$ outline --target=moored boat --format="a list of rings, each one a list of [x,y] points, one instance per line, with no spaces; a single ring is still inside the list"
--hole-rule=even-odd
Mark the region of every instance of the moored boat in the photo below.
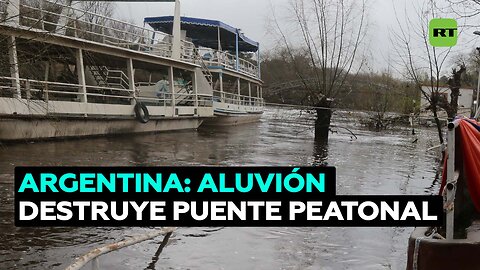
[[[139,26],[74,7],[69,0],[66,4],[51,1],[29,2],[14,0],[0,0],[0,48],[7,53],[1,57],[0,70],[0,141],[27,140],[167,131],[172,130],[196,129],[205,121],[218,115],[220,110],[234,110],[235,116],[241,112],[260,114],[263,103],[261,96],[261,83],[258,70],[239,56],[216,50],[217,54],[228,56],[229,61],[237,62],[234,70],[230,66],[222,68],[222,72],[237,82],[238,93],[230,95],[222,90],[215,90],[221,78],[205,57],[204,49],[199,43],[195,44],[182,31],[180,23],[180,2],[176,1],[175,15],[170,33]],[[243,86],[257,93],[257,97],[243,95],[240,80],[248,81]],[[242,51],[243,47],[239,46],[237,51]]]
[[[214,118],[205,119],[204,125],[234,125],[258,121],[263,112],[262,84],[260,66],[260,51],[259,44],[247,37],[238,29],[220,21],[186,17],[181,17],[182,38],[186,39],[194,44],[210,73],[213,84],[213,98]],[[156,30],[166,33],[175,26],[174,16],[144,18],[144,22]]]
[[[49,1],[31,2],[0,0],[0,31],[2,51],[8,52],[0,68],[0,141],[23,140],[166,131],[198,128],[205,118],[213,117],[211,81],[206,78],[193,44],[149,29],[77,8],[72,5]],[[160,88],[162,81],[167,87]]]

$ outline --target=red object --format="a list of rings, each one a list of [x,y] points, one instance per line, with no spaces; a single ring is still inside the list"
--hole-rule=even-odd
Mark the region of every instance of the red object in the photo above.
[[[464,172],[466,179],[469,192],[472,201],[478,212],[480,212],[480,124],[473,120],[461,119],[455,135],[456,145],[456,167],[458,170],[458,166],[463,165]],[[441,195],[446,182],[447,169],[446,158],[445,158],[442,176],[442,184],[440,190]]]

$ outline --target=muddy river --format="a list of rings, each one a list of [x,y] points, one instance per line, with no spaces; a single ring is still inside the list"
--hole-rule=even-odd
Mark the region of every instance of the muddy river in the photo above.
[[[268,109],[259,123],[233,127],[147,135],[131,135],[119,137],[5,145],[0,145],[0,269],[64,269],[78,256],[97,246],[121,240],[125,237],[151,230],[147,228],[16,228],[13,224],[13,172],[16,165],[109,165],[145,166],[168,165],[331,165],[337,167],[337,194],[434,194],[438,188],[435,178],[435,153],[426,150],[437,143],[435,131],[428,129],[416,129],[417,134],[412,136],[409,129],[397,129],[378,133],[367,130],[358,124],[357,116],[347,113],[335,113],[333,120],[337,132],[331,135],[328,144],[314,142],[310,116],[294,110]],[[407,240],[413,228],[319,228],[181,228],[175,232],[167,246],[157,259],[154,255],[162,239],[151,240],[101,257],[100,262],[101,269],[405,269]],[[353,132],[356,137],[344,128]]]

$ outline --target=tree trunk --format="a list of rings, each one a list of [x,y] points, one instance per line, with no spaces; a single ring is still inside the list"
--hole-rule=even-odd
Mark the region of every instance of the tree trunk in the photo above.
[[[451,95],[450,110],[448,110],[448,117],[449,121],[453,121],[453,120],[456,116],[458,112],[458,101],[460,93],[460,88],[458,87],[451,87]]]
[[[447,110],[449,121],[453,121],[453,120],[456,116],[458,112],[458,101],[460,94],[461,81],[461,77],[464,72],[466,72],[466,67],[462,64],[458,70],[457,69],[453,69],[452,75],[450,79],[448,80],[448,84],[451,91],[451,100]]]
[[[434,117],[440,142],[440,144],[443,144],[444,142],[443,136],[442,127],[440,120],[439,121],[437,110],[435,105],[434,107],[433,105],[432,110]]]
[[[315,123],[315,141],[328,141],[328,137],[329,135],[332,112],[330,108],[331,104],[330,102],[324,99],[321,101],[316,105],[317,109],[316,108],[317,117]]]
[[[327,163],[328,155],[328,141],[323,140],[325,141],[316,141],[314,142],[313,161],[312,165],[315,166],[328,166],[328,161]]]
[[[438,92],[433,93],[431,102],[430,106],[433,113],[435,122],[436,122],[440,143],[444,142],[441,123],[438,117],[437,110],[441,108],[447,111],[448,121],[452,121],[456,116],[458,112],[458,100],[460,95],[461,79],[462,74],[466,71],[466,67],[462,64],[459,69],[453,69],[451,78],[448,80],[448,84],[451,91],[450,98],[450,104],[447,99],[440,96]]]

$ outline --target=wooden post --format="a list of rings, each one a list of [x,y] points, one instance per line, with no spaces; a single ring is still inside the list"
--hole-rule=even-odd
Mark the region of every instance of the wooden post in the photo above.
[[[171,96],[172,116],[175,117],[176,115],[176,99],[175,94],[174,75],[174,70],[172,66],[170,66],[168,70],[169,81]]]
[[[85,78],[85,74],[83,58],[83,50],[78,48],[76,58],[77,71],[78,81],[80,86],[79,91],[81,93],[80,97],[80,101],[84,103],[87,103],[87,91]]]
[[[129,87],[131,99],[131,104],[134,105],[136,101],[136,95],[135,90],[136,92],[135,84],[135,80],[134,76],[135,72],[132,58],[128,58],[127,61],[127,74],[129,82]]]
[[[17,48],[16,43],[16,39],[14,36],[10,36],[9,39],[9,60],[11,76],[13,78],[12,83],[14,94],[13,92],[13,97],[16,98],[21,98],[21,91],[20,80],[18,62]]]

